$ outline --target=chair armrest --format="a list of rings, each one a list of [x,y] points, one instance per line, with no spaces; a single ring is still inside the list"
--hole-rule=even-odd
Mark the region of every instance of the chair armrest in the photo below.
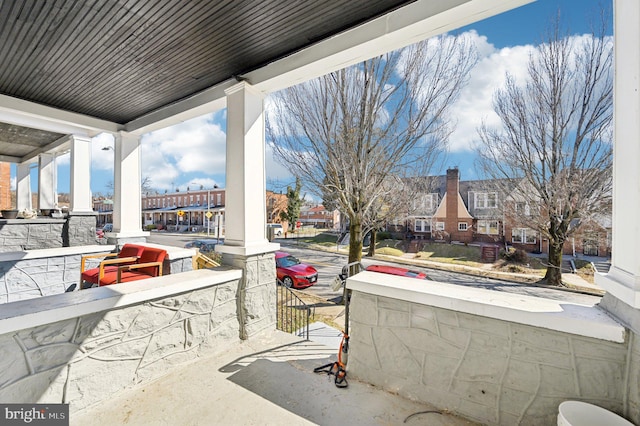
[[[158,276],[162,276],[162,262],[147,262],[149,263],[144,263],[128,265],[121,266],[118,268],[117,277],[116,283],[121,283],[121,275],[123,271],[126,271],[138,269],[146,267],[151,267],[155,266],[158,267]]]
[[[106,253],[99,253],[81,256],[81,273],[85,271],[85,264],[87,259],[93,258],[97,258],[102,257],[102,258],[111,257],[117,256],[118,253],[108,252]]]
[[[138,257],[133,256],[135,257],[121,257],[112,259],[108,259],[101,262],[99,268],[99,274],[98,283],[104,276],[104,267],[110,265],[118,265],[116,264],[135,262],[138,260]]]

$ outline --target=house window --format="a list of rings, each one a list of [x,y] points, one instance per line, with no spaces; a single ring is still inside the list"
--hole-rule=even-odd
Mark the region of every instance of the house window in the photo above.
[[[512,242],[527,244],[535,244],[536,242],[535,232],[531,229],[525,228],[514,228],[512,231]]]
[[[413,209],[418,211],[427,213],[432,211],[435,207],[437,199],[437,194],[433,194],[423,194],[417,197],[412,203]]]
[[[219,193],[217,194],[216,195],[216,205],[222,205],[221,200],[221,194]]]
[[[528,203],[522,202],[517,202],[515,205],[516,212],[523,215],[528,216],[530,216],[530,207]]]
[[[415,222],[414,227],[414,231],[417,232],[431,232],[431,225],[429,220],[425,219],[416,219]]]
[[[498,221],[488,220],[478,220],[477,225],[477,232],[480,234],[494,235],[498,235],[499,231],[499,225]]]
[[[458,225],[458,230],[461,231],[466,231],[468,226],[466,222],[459,222]]]
[[[481,209],[484,208],[497,208],[497,193],[492,192],[490,193],[475,193],[475,208]]]
[[[445,227],[445,223],[443,222],[436,222],[436,230],[439,231],[444,231]]]

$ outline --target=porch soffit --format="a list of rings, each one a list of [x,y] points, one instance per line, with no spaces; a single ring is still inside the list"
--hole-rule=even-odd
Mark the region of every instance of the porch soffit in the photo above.
[[[33,132],[10,126],[0,127],[0,155],[10,155],[9,144],[30,144],[36,139],[41,146],[54,142],[60,135],[78,132],[92,136],[103,131],[127,130],[131,127],[149,131],[154,123],[189,110],[198,110],[199,106],[224,99],[223,89],[238,77],[246,77],[264,83],[281,75],[301,81],[305,76],[292,76],[290,72],[312,62],[316,64],[327,55],[335,55],[334,69],[365,58],[351,51],[348,58],[337,54],[380,39],[380,49],[390,50],[415,41],[524,4],[533,0],[444,0],[436,3],[426,0],[330,0],[319,2],[294,2],[283,0],[239,1],[235,0],[199,1],[160,0],[151,2],[132,0],[17,0],[0,3],[0,107],[0,120],[10,125],[39,129]],[[420,31],[413,30],[413,40],[400,40],[390,34],[390,30],[409,38],[395,30],[420,24],[424,27],[427,16],[441,17]],[[259,88],[266,91],[286,87],[286,80]],[[18,157],[27,150],[12,147]],[[157,117],[152,115],[163,110],[168,112]],[[368,30],[354,33],[360,27]]]

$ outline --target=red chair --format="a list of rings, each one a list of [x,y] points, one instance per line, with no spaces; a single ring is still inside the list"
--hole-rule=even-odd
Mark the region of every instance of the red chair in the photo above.
[[[135,264],[128,264],[117,267],[118,270],[106,272],[99,281],[99,286],[103,286],[133,281],[154,277],[161,276],[163,268],[163,263],[167,255],[166,251],[162,249],[150,247],[145,247]]]
[[[81,261],[81,271],[80,288],[88,288],[83,285],[85,282],[91,284],[91,286],[98,284],[105,274],[113,272],[117,274],[118,266],[122,265],[135,264],[142,254],[145,248],[144,246],[133,244],[124,244],[120,251],[116,253],[101,253],[82,256]],[[86,260],[92,258],[113,258],[101,261],[99,267],[89,269],[85,271]]]

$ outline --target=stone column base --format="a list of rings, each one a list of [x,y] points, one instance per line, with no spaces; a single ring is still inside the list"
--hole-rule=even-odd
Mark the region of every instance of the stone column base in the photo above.
[[[67,247],[71,247],[97,244],[96,229],[96,221],[98,213],[94,212],[69,212],[63,231],[63,246]]]
[[[265,330],[276,330],[276,281],[275,256],[273,252],[253,255],[243,255],[223,253],[222,263],[238,268],[243,269],[243,277],[238,284],[237,301],[237,307],[239,326],[239,337],[245,340],[258,333]]]

